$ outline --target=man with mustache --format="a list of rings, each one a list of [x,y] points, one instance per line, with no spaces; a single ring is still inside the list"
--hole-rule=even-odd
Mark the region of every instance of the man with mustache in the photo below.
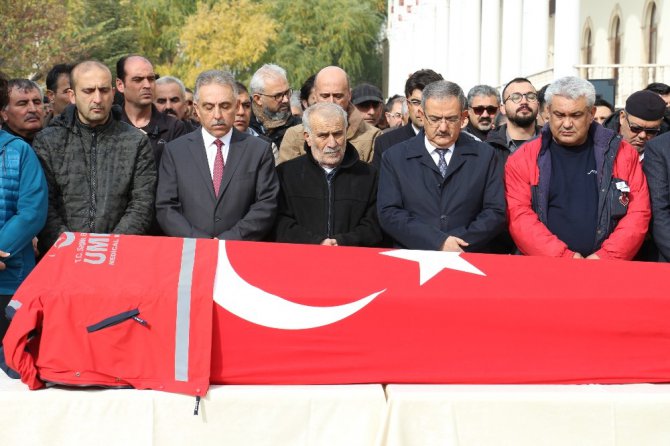
[[[468,124],[465,130],[483,141],[486,141],[487,135],[494,127],[495,117],[499,111],[500,101],[498,93],[493,87],[486,85],[478,85],[470,89],[467,96],[468,104]]]
[[[376,207],[377,185],[377,172],[375,168],[361,161],[356,150],[347,140],[347,114],[339,105],[328,103],[317,103],[307,108],[302,116],[306,154],[277,166],[277,171],[281,187],[278,216],[275,230],[277,242],[320,244],[328,246],[376,246],[382,242],[382,234],[378,223]]]
[[[130,55],[119,58],[116,65],[116,90],[123,94],[123,111],[122,120],[144,132],[149,138],[157,165],[159,164],[163,149],[166,143],[186,133],[186,129],[183,122],[176,118],[160,113],[153,104],[155,95],[156,81],[158,77],[154,71],[152,64],[144,57],[137,55]]]
[[[192,131],[198,128],[187,118],[188,112],[188,106],[185,98],[186,90],[181,80],[175,77],[169,76],[165,76],[156,79],[156,92],[154,105],[158,111],[165,114],[173,117],[181,121],[184,125],[187,133]]]
[[[424,130],[414,137],[388,149],[382,157],[377,206],[381,228],[392,238],[396,246],[409,249],[436,250],[456,252],[487,252],[490,248],[489,244],[505,227],[505,203],[501,163],[493,148],[461,132],[467,113],[466,97],[458,84],[447,81],[429,83],[422,91],[421,106],[418,111]]]
[[[263,240],[270,232],[275,222],[279,189],[271,146],[267,141],[241,132],[233,126],[239,103],[236,81],[230,73],[217,70],[209,70],[200,74],[195,83],[194,104],[202,126],[197,130],[168,143],[161,161],[156,199],[157,219],[164,233],[169,236],[199,238],[214,238],[230,240]]]
[[[524,143],[539,134],[541,127],[536,124],[536,119],[539,109],[538,95],[536,90],[529,80],[524,78],[515,78],[508,83],[503,90],[501,111],[507,118],[507,123],[489,132],[486,142],[498,149],[504,161]]]
[[[649,194],[644,174],[635,149],[618,134],[594,122],[595,87],[584,79],[569,76],[556,80],[547,88],[545,95],[549,113],[549,123],[543,129],[540,136],[525,144],[509,157],[505,167],[505,190],[508,208],[509,231],[522,254],[581,259],[610,259],[631,260],[638,251],[646,234],[651,214]]]
[[[362,115],[351,102],[352,94],[348,75],[342,68],[335,66],[328,66],[319,71],[316,76],[314,86],[314,91],[316,102],[329,102],[337,104],[347,112],[348,125],[347,134],[347,139],[358,151],[360,159],[365,162],[373,162],[373,145],[376,138],[380,135],[381,131],[365,122]],[[299,124],[287,130],[285,137],[279,151],[279,163],[292,159],[304,154],[304,128]]]
[[[32,144],[34,137],[43,127],[44,112],[42,95],[39,86],[33,81],[26,79],[11,79],[8,84],[9,100],[0,112],[3,120],[3,124],[2,129],[9,133],[22,139],[29,144]]]
[[[615,111],[605,122],[604,126],[618,133],[637,150],[640,156],[640,160],[643,160],[645,144],[650,140],[663,132],[663,120],[666,108],[666,104],[662,97],[656,93],[649,90],[641,90],[630,95],[626,101],[624,109]]]
[[[280,147],[287,129],[300,123],[300,118],[292,116],[290,102],[292,91],[289,86],[285,70],[280,66],[273,64],[265,64],[255,72],[250,81],[250,90],[252,101],[252,114],[249,127],[254,130],[257,134],[265,136],[272,141],[275,160],[278,156],[278,148]]]
[[[70,94],[74,104],[67,107],[61,115],[53,119],[49,126],[36,136],[33,146],[41,161],[47,181],[49,194],[47,222],[39,237],[40,252],[45,252],[57,239],[62,232],[69,231],[97,233],[134,234],[145,234],[152,223],[156,182],[156,168],[149,141],[144,133],[121,121],[121,111],[112,105],[114,96],[111,73],[105,65],[96,61],[87,61],[78,64],[72,69]]]

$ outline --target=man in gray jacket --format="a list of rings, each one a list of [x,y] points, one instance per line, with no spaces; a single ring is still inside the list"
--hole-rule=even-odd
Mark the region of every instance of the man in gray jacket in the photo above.
[[[105,65],[95,61],[87,61],[76,65],[71,74],[72,92],[75,104],[66,108],[64,113],[52,121],[49,126],[37,135],[33,145],[43,165],[49,189],[49,202],[47,222],[39,238],[41,252],[45,252],[56,240],[61,232],[70,231],[97,233],[144,234],[152,223],[157,176],[154,158],[146,135],[120,120],[120,110],[112,109],[113,99],[112,78],[111,73]]]

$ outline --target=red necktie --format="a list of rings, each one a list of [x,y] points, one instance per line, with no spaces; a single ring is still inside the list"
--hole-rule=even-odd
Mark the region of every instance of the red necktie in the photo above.
[[[224,169],[224,163],[222,151],[223,142],[219,139],[215,139],[214,143],[217,147],[217,151],[215,157],[213,171],[213,185],[215,196],[218,196]]]

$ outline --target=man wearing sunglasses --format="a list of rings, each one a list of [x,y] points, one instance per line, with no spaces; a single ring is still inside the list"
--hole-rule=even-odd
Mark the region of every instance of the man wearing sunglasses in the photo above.
[[[620,134],[627,142],[634,146],[640,155],[640,161],[644,158],[644,148],[646,143],[657,135],[661,133],[661,127],[666,107],[665,101],[657,94],[648,90],[642,90],[634,93],[629,96],[626,102],[625,108],[616,112],[605,122],[604,126],[613,130]]]
[[[631,260],[638,251],[646,234],[650,218],[649,194],[646,181],[635,149],[615,133],[594,122],[595,89],[590,82],[576,77],[564,77],[553,82],[547,89],[545,95],[549,113],[549,125],[545,125],[539,137],[523,145],[507,161],[505,168],[505,192],[508,209],[509,230],[518,248],[523,254],[582,259],[610,259]]]
[[[515,78],[508,83],[503,90],[501,111],[507,118],[507,123],[489,132],[486,142],[498,149],[504,160],[524,143],[540,133],[541,127],[535,124],[539,109],[538,94],[535,88],[527,78]]]
[[[466,127],[466,131],[484,141],[486,141],[488,133],[494,128],[495,117],[499,111],[500,103],[499,95],[495,88],[487,85],[478,85],[470,89],[467,96],[468,104],[468,124]]]
[[[300,118],[292,115],[291,111],[290,102],[292,91],[289,86],[286,71],[280,66],[273,64],[265,64],[254,73],[250,82],[250,91],[252,98],[252,114],[249,127],[259,134],[268,137],[273,144],[273,151],[276,161],[278,152],[287,129],[301,123]]]

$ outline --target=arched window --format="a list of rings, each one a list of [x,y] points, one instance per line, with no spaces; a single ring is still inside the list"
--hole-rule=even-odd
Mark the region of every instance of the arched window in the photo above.
[[[584,34],[583,47],[583,63],[589,65],[593,64],[592,55],[592,50],[593,46],[592,37],[592,32],[590,27],[587,27]]]
[[[621,64],[621,26],[620,17],[616,16],[613,21],[611,31],[611,38],[612,60],[613,64]]]
[[[648,58],[647,56],[648,63],[653,64],[657,63],[657,47],[658,25],[657,9],[654,1],[649,6],[647,19],[648,53]]]

